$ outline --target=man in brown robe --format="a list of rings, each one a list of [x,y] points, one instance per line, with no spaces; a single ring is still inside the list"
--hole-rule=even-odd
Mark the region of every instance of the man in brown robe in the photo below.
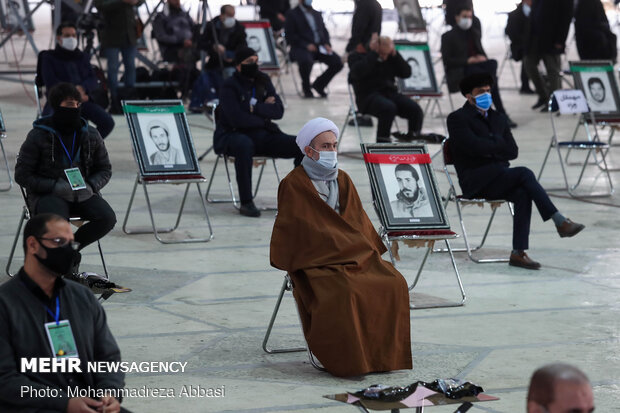
[[[412,368],[409,301],[408,287],[404,278],[391,264],[380,257],[386,249],[364,210],[357,192],[349,176],[337,167],[336,155],[337,127],[328,119],[318,118],[310,121],[302,128],[296,140],[305,156],[301,165],[293,170],[280,184],[278,192],[278,211],[272,235],[270,257],[272,266],[288,272],[294,284],[294,294],[299,310],[305,337],[310,349],[327,371],[336,376],[354,376],[368,373]]]

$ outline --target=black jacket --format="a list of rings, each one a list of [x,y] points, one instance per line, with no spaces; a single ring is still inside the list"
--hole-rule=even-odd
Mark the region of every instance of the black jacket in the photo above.
[[[219,60],[220,58],[218,53],[214,51],[213,46],[216,44],[214,34],[214,28],[217,37],[218,43],[225,47],[227,52],[233,53],[239,48],[243,46],[247,46],[245,27],[237,21],[228,34],[227,38],[223,42],[223,33],[225,29],[222,22],[218,16],[208,22],[203,33],[199,39],[198,45],[200,49],[204,50],[209,54],[209,59],[206,65],[206,69],[219,69],[220,65]],[[223,67],[230,67],[234,66],[234,62],[229,62],[223,61]]]
[[[356,5],[352,20],[351,37],[346,47],[346,51],[350,52],[355,49],[358,44],[362,44],[366,49],[373,33],[381,34],[382,14],[382,8],[380,4],[377,0],[356,0]]]
[[[138,38],[137,34],[136,11],[137,7],[143,4],[145,0],[139,0],[135,7],[120,0],[94,0],[94,4],[100,14],[103,18],[102,28],[99,32],[99,39],[102,49],[109,48],[121,48],[131,46],[135,46]]]
[[[518,158],[518,148],[508,125],[506,116],[490,109],[486,118],[473,106],[467,102],[464,106],[449,115],[447,119],[448,132],[450,137],[449,142],[450,153],[456,169],[461,189],[465,197],[474,197],[505,169],[509,167],[509,161]]]
[[[511,42],[510,46],[511,50],[511,57],[516,61],[521,61],[525,53],[526,41],[528,34],[526,31],[529,26],[528,18],[523,12],[523,7],[520,3],[512,12],[508,13],[507,24],[505,29],[505,33],[509,38]]]
[[[301,9],[302,6],[298,6],[293,9],[289,10],[286,15],[285,31],[288,43],[293,48],[300,48],[305,49],[310,44],[316,44],[314,40],[313,32],[308,22],[304,13]],[[311,14],[313,15],[316,25],[320,40],[318,44],[323,45],[327,44],[331,46],[329,34],[325,26],[320,12],[319,12],[311,8]]]
[[[377,53],[372,51],[364,54],[352,53],[349,57],[350,73],[349,80],[353,87],[355,94],[358,107],[363,113],[366,110],[367,98],[374,93],[388,94],[397,92],[396,77],[403,78],[407,78],[411,76],[411,67],[398,52],[384,61],[380,61]]]
[[[285,15],[290,9],[290,0],[257,0],[257,3],[260,7],[260,17],[266,19],[270,20],[273,30],[276,31],[282,29],[283,23],[277,18],[278,13]]]
[[[454,93],[459,91],[459,83],[463,78],[468,58],[472,55],[470,52],[470,47],[474,48],[476,54],[486,55],[481,43],[481,31],[472,25],[470,29],[465,31],[457,27],[443,34],[441,40],[441,48],[442,58],[445,70],[448,87],[450,93]]]
[[[76,154],[73,165],[79,168],[84,179],[90,188],[72,191],[63,170],[71,166],[63,149],[59,142],[59,134],[52,126],[52,118],[48,116],[36,120],[33,124],[33,128],[28,134],[19,151],[15,168],[15,179],[17,183],[26,189],[30,206],[34,207],[38,198],[44,195],[53,194],[69,201],[83,201],[99,191],[109,182],[112,172],[108,154],[103,140],[95,128],[91,127],[82,119],[83,126],[76,136]]]
[[[616,35],[612,32],[602,4],[600,0],[579,0],[575,10],[575,35],[578,52],[581,60],[611,60],[615,61],[617,56]]]
[[[232,76],[225,80],[220,90],[220,103],[217,109],[217,116],[216,129],[214,135],[214,149],[216,153],[223,153],[226,149],[226,133],[237,132],[250,134],[257,130],[266,130],[279,133],[279,127],[271,121],[281,119],[284,113],[284,106],[273,85],[268,75],[259,72],[255,80],[251,80],[243,76],[238,71]],[[275,97],[276,102],[272,104],[263,103],[270,96]],[[250,103],[253,97],[257,100],[256,104],[251,108]]]
[[[531,13],[530,17],[531,21],[531,30],[527,50],[537,50],[539,54],[559,54],[564,53],[565,45],[571,21],[573,17],[573,0],[533,0]],[[563,46],[559,49],[554,47],[555,43]]]

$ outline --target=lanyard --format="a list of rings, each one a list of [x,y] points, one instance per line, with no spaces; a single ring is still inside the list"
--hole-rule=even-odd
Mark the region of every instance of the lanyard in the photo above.
[[[55,315],[45,304],[44,306],[47,312],[55,319],[56,325],[59,325],[60,307],[59,302],[59,298],[57,295],[56,300],[56,311]]]
[[[62,138],[59,135],[59,140],[71,164],[71,166],[73,165],[73,161],[72,158],[74,154],[74,149],[76,136],[76,132],[74,132],[73,140],[72,145],[71,156],[69,153],[66,147],[63,142]]]
[[[256,98],[255,97],[256,88],[254,86],[252,89],[252,98]]]

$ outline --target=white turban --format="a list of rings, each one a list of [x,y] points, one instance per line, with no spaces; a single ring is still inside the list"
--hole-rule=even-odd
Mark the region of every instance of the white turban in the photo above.
[[[325,118],[319,117],[307,122],[300,130],[296,138],[296,142],[303,154],[306,146],[309,146],[312,140],[318,135],[324,132],[329,131],[333,132],[338,139],[339,135],[339,128],[330,120]]]

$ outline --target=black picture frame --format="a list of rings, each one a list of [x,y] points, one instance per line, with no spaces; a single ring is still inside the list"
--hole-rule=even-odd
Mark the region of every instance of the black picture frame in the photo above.
[[[403,40],[396,40],[394,43],[395,49],[412,68],[412,74],[408,79],[397,78],[397,84],[400,92],[406,95],[440,95],[441,93],[436,78],[428,44]]]
[[[142,176],[189,175],[200,175],[201,173],[182,100],[130,100],[121,102],[129,128],[134,155]],[[165,143],[164,137],[167,137],[168,149],[164,150],[158,148],[156,141],[162,142],[162,148]]]
[[[449,229],[449,222],[442,201],[426,145],[422,144],[361,144],[368,173],[375,207],[382,225],[387,231],[395,231],[439,229]],[[411,188],[412,179],[416,182],[417,190],[417,198],[414,194],[406,194],[407,188]],[[402,194],[409,195],[417,200],[408,204]],[[419,179],[415,179],[411,169],[416,171]],[[403,168],[398,165],[408,165]],[[372,155],[383,155],[378,157]]]
[[[569,62],[569,67],[575,83],[575,88],[582,90],[586,98],[589,107],[597,119],[612,118],[620,118],[620,97],[616,80],[613,62],[601,60],[599,61],[593,60],[591,61],[573,61]]]
[[[276,47],[272,29],[269,20],[265,20],[251,21],[239,21],[245,27],[246,35],[246,39],[248,46],[256,51],[259,59],[258,61],[260,70],[268,70],[279,69],[279,61],[276,51]]]
[[[399,27],[403,32],[416,33],[425,32],[427,29],[427,25],[422,14],[421,8],[418,0],[393,0],[394,6],[398,13],[399,19]]]
[[[10,2],[17,5],[19,7],[18,14],[23,19],[27,16],[24,23],[28,31],[34,31],[34,26],[32,16],[28,16],[30,11],[28,0],[0,0],[0,27],[5,30],[9,31],[15,28],[20,28],[19,24],[15,16],[13,11],[9,6]]]

